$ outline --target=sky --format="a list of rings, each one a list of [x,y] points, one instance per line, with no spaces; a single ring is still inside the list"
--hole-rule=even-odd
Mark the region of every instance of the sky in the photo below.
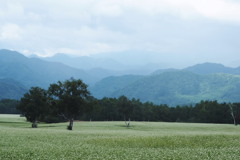
[[[150,63],[164,63],[174,66],[181,67],[195,63],[210,62],[220,63],[232,67],[240,66],[240,1],[236,0],[33,0],[0,0],[0,49],[9,49],[18,51],[27,56],[34,54],[41,56],[51,56],[57,53],[64,53],[77,56],[97,56],[102,55],[109,56],[122,54],[122,57],[133,53],[128,60],[134,60],[137,56],[140,61],[145,60]]]

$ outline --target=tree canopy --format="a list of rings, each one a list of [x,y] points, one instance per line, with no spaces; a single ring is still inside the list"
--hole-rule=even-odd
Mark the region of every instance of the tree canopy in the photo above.
[[[52,106],[56,108],[57,113],[62,116],[69,120],[69,124],[68,129],[72,131],[73,124],[73,120],[80,114],[84,112],[86,105],[87,98],[91,95],[87,89],[87,85],[80,80],[76,80],[72,78],[69,80],[67,80],[63,82],[58,81],[57,83],[51,84],[48,90],[49,94],[52,99]]]
[[[28,93],[24,94],[24,95],[21,99],[19,104],[17,107],[17,109],[21,111],[24,116],[26,117],[27,121],[33,122],[32,123],[32,127],[35,128],[37,127],[37,121],[43,116],[47,113],[48,105],[48,100],[47,91],[41,88],[37,87],[32,87],[29,91]]]

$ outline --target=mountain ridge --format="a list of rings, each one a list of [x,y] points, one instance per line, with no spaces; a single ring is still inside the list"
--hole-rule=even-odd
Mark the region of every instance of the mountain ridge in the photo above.
[[[142,102],[150,101],[154,103],[165,103],[171,105],[195,103],[201,100],[216,100],[229,102],[240,101],[240,67],[235,68],[227,67],[221,64],[211,63],[203,63],[181,69],[163,69],[157,70],[151,74],[147,75],[137,75],[131,74],[122,76],[117,72],[106,70],[99,68],[92,69],[87,71],[70,67],[59,62],[50,62],[36,58],[28,58],[16,51],[0,50],[0,79],[13,79],[16,84],[23,84],[21,85],[15,85],[17,91],[20,88],[27,89],[33,86],[37,86],[45,88],[51,83],[68,79],[72,77],[83,80],[85,83],[90,84],[90,92],[97,98],[101,98],[105,96],[114,97],[125,95],[129,98],[139,98]],[[9,88],[15,88],[12,83]],[[97,80],[103,78],[101,81]]]
[[[84,71],[82,70],[73,68],[65,65],[58,62],[49,62],[41,60],[37,58],[28,58],[24,56],[18,52],[6,50],[0,50],[0,78],[8,78],[13,79],[21,83],[27,87],[37,86],[46,88],[49,84],[55,82],[59,80],[64,80],[68,79],[72,77],[81,79],[88,83],[92,83],[93,78]]]
[[[106,94],[110,97],[118,97],[124,95],[130,98],[134,98],[139,99],[144,102],[152,102],[158,104],[166,104],[174,106],[179,105],[191,104],[196,103],[202,100],[217,100],[221,102],[238,102],[240,99],[240,75],[236,75],[221,73],[202,75],[190,72],[191,71],[182,70],[180,71],[176,71],[164,72],[160,74],[145,76],[143,78],[139,79],[130,84],[122,85],[122,87],[107,93],[105,88],[105,94],[101,96],[98,95],[98,98],[102,98]],[[100,91],[101,81],[99,81],[97,90],[99,94]],[[91,87],[93,95],[94,97],[96,92],[95,87]],[[111,89],[111,81],[106,82],[101,82],[104,84],[109,84]],[[117,76],[115,80],[116,82],[118,77]]]

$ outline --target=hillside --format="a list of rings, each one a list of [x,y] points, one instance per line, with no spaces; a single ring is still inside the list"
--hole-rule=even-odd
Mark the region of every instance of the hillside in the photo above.
[[[55,82],[59,80],[64,80],[68,79],[72,77],[81,79],[85,82],[89,84],[93,83],[94,82],[94,78],[87,74],[85,71],[78,69],[73,68],[60,63],[54,62],[48,62],[35,58],[28,58],[17,52],[6,50],[0,50],[0,79],[7,78],[13,79],[21,83],[28,88],[34,86],[38,86],[46,88],[49,84]]]
[[[144,76],[126,75],[124,76],[113,76],[105,78],[102,80],[98,82],[92,87],[90,87],[90,90],[92,94],[93,95],[97,98],[107,97],[111,97],[114,92],[119,90],[123,88],[128,85],[129,85],[138,80],[144,77]]]
[[[16,81],[11,79],[0,79],[0,99],[20,99],[24,93],[28,92],[27,91],[26,87],[23,86],[23,85]]]
[[[120,79],[121,77],[115,77],[114,81],[112,82],[109,80],[107,84],[104,80],[98,83],[98,85],[92,88],[93,91],[98,90],[97,94],[98,93],[102,93],[102,95],[96,95],[99,97],[109,96],[112,97],[116,97],[124,95],[130,98],[137,98],[144,102],[149,101],[158,104],[166,104],[173,105],[189,104],[198,102],[201,100],[217,100],[221,102],[238,102],[240,99],[240,76],[227,74],[221,74],[201,75],[193,73],[186,71],[172,71],[170,72],[166,72],[156,75],[146,76],[131,83],[123,83]],[[116,84],[118,78],[121,83],[121,85]],[[112,93],[103,91],[110,91],[110,88]],[[92,92],[95,97],[96,92]],[[114,88],[114,86],[118,86],[118,88]]]

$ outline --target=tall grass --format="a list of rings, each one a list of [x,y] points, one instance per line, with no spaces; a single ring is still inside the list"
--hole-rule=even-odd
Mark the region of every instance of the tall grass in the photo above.
[[[74,130],[70,131],[66,130],[67,123],[51,124],[39,124],[39,128],[35,129],[30,128],[30,125],[25,119],[15,115],[0,115],[0,159],[76,159],[102,159],[141,159],[145,160],[152,159],[210,159],[240,159],[240,127],[232,125],[207,124],[175,123],[149,122],[132,122],[132,126],[127,128],[123,122],[74,122]]]

